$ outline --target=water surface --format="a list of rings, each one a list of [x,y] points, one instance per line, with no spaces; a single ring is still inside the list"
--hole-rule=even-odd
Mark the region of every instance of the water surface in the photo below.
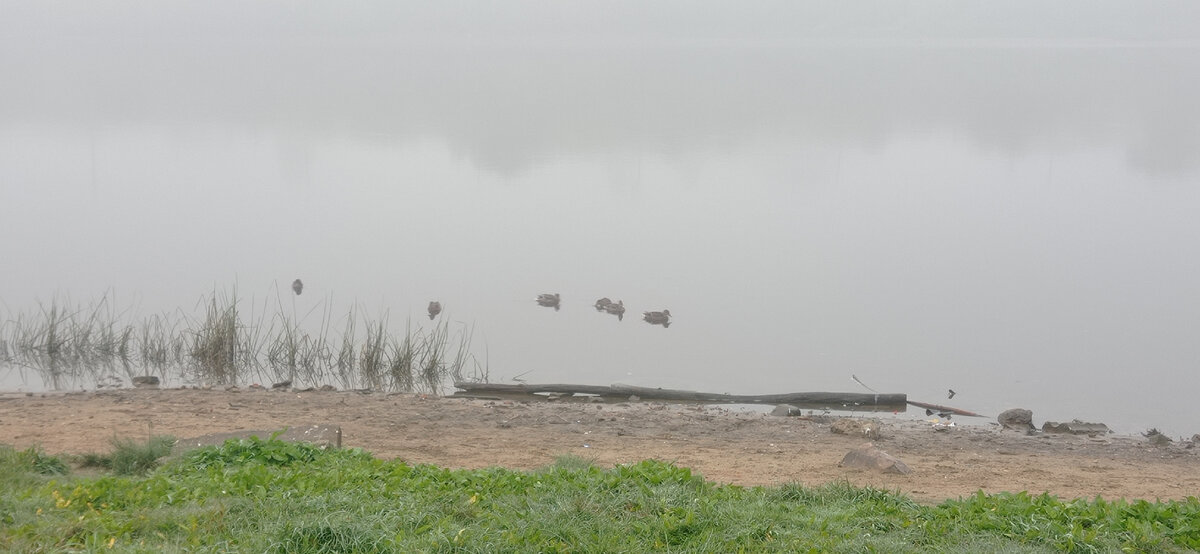
[[[475,348],[496,381],[615,383],[749,394],[814,390],[862,391],[851,375],[882,391],[940,403],[953,387],[955,405],[991,415],[1011,406],[1034,409],[1036,419],[1095,419],[1127,432],[1154,427],[1189,436],[1200,429],[1200,410],[1191,399],[1200,384],[1200,189],[1200,36],[1191,4],[1128,8],[1118,3],[1071,4],[1048,14],[1036,3],[850,8],[819,2],[694,10],[672,3],[428,7],[369,4],[332,12],[285,3],[237,4],[178,2],[164,5],[4,2],[0,12],[0,181],[0,299],[11,312],[30,311],[59,294],[82,300],[111,295],[146,314],[192,307],[201,295],[236,283],[242,296],[272,300],[298,276],[307,284],[298,311],[327,302],[420,323],[428,300],[440,300],[450,321],[476,326]],[[601,295],[623,300],[633,315],[620,322],[589,307]],[[0,370],[3,388],[44,389],[36,374]],[[676,316],[669,330],[644,324],[635,314],[666,307]],[[540,292],[562,293],[561,311],[539,308],[532,299]]]

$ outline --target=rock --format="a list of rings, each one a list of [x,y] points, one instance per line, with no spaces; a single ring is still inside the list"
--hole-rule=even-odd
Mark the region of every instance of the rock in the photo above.
[[[1168,446],[1173,440],[1155,428],[1152,428],[1143,434],[1153,446]]]
[[[1148,437],[1148,441],[1155,446],[1167,446],[1174,441],[1165,435],[1161,434],[1156,434]]]
[[[274,390],[286,389],[292,386],[292,380],[285,380],[283,381],[272,384],[271,389]]]
[[[998,415],[997,420],[1003,428],[1025,431],[1035,428],[1032,422],[1032,414],[1031,410],[1025,409],[1009,409]]]
[[[773,416],[786,416],[797,415],[801,412],[799,409],[793,406],[780,404],[776,406],[770,413]]]
[[[862,468],[877,471],[882,473],[909,474],[913,471],[902,461],[874,447],[873,443],[867,443],[862,446],[847,453],[838,467]]]
[[[145,375],[143,376],[137,376],[132,378],[132,384],[136,387],[157,387],[160,383],[159,377],[151,375]]]
[[[1044,433],[1070,434],[1079,435],[1088,435],[1093,436],[1112,432],[1105,424],[1084,422],[1077,419],[1070,422],[1054,422],[1046,421],[1042,427]]]
[[[330,392],[338,390],[335,386],[327,384],[320,386],[319,390],[323,392]]]
[[[882,424],[879,420],[870,419],[848,418],[842,418],[834,421],[831,425],[831,431],[836,434],[844,434],[854,436],[858,436],[874,440],[881,437],[881,430]]]

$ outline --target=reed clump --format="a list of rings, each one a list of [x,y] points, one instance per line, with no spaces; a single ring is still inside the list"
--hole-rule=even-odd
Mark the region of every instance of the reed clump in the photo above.
[[[48,387],[56,389],[103,386],[123,375],[128,379],[138,375],[156,374],[165,380],[201,384],[248,384],[256,380],[275,382],[292,381],[294,386],[336,384],[344,388],[440,393],[446,383],[462,377],[464,368],[475,362],[470,352],[471,331],[452,329],[447,319],[426,330],[409,322],[401,334],[391,328],[389,314],[369,318],[355,305],[340,318],[333,317],[332,303],[328,300],[301,316],[276,299],[274,310],[239,297],[235,288],[230,294],[215,290],[198,301],[194,318],[180,311],[137,318],[115,309],[109,296],[85,306],[57,298],[32,313],[0,314],[0,366],[37,372]]]

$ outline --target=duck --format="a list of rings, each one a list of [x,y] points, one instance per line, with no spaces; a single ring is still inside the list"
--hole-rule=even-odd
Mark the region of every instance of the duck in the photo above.
[[[292,285],[292,289],[296,295],[300,295],[302,293],[304,286],[301,280],[298,278],[293,281]]]
[[[442,311],[442,307],[439,301],[430,301],[427,309],[428,311],[429,319],[432,320]]]
[[[539,294],[536,300],[538,304],[544,307],[553,307],[556,311],[560,309],[560,296],[557,292],[552,294]]]
[[[604,297],[599,299],[595,302],[594,306],[597,311],[604,311],[613,302],[608,297]]]
[[[667,308],[661,311],[656,311],[644,312],[643,319],[651,324],[662,325],[666,327],[670,325],[671,314]]]
[[[607,313],[617,315],[619,321],[623,319],[623,314],[625,313],[626,309],[623,304],[623,301],[619,300],[615,303],[611,302],[604,306],[604,309]]]

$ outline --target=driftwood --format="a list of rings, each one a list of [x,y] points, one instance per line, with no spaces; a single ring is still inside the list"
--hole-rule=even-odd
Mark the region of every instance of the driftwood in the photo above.
[[[908,400],[907,403],[911,405],[942,413],[949,413],[955,415],[971,417],[988,417],[983,415],[965,410],[941,405]]]
[[[645,400],[658,400],[713,403],[748,404],[787,404],[824,409],[853,409],[884,408],[891,410],[904,411],[906,402],[906,394],[884,394],[817,392],[791,393],[759,395],[736,395],[641,387],[618,384],[607,386],[564,384],[505,384],[456,382],[455,387],[471,395],[486,394],[516,394],[521,395],[551,393],[569,396],[579,394],[593,395],[608,398],[627,398],[633,395]]]

